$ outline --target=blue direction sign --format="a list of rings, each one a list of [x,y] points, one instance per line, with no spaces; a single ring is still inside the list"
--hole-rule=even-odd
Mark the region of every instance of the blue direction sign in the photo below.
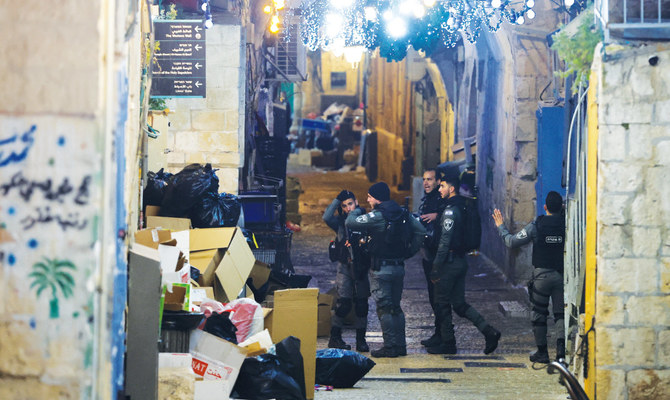
[[[202,26],[202,21],[194,20],[154,20],[155,41],[158,45],[154,55],[154,60],[152,64],[152,78],[151,97],[206,97],[206,61],[205,30]]]

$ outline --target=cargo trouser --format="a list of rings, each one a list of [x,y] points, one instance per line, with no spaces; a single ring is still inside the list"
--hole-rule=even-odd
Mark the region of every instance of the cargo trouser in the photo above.
[[[531,319],[535,340],[537,346],[547,346],[547,320],[549,313],[548,307],[550,297],[551,297],[555,326],[556,339],[565,339],[564,316],[564,292],[563,275],[554,269],[539,268],[535,268],[533,272],[533,276],[529,286],[529,295],[532,308],[531,315]]]
[[[435,283],[435,302],[440,316],[441,330],[441,335],[443,342],[454,342],[455,340],[452,318],[452,308],[456,314],[469,320],[476,326],[479,331],[483,333],[485,329],[488,325],[484,318],[471,306],[465,300],[465,279],[468,266],[464,256],[460,256],[453,254],[451,262],[446,263],[440,270],[439,280]]]
[[[353,306],[356,317],[354,325],[356,329],[367,329],[368,303],[368,299],[370,296],[370,283],[367,275],[357,278],[353,271],[353,266],[348,263],[339,263],[337,268],[336,281],[336,285],[338,296],[337,304],[332,319],[333,326],[342,328],[344,323],[344,319],[349,313]]]
[[[398,347],[402,348],[406,347],[405,326],[405,316],[401,307],[401,300],[405,273],[403,262],[396,265],[385,265],[383,260],[378,269],[371,269],[370,274],[370,283],[372,295],[376,303],[376,309],[380,322],[384,344],[384,347]]]

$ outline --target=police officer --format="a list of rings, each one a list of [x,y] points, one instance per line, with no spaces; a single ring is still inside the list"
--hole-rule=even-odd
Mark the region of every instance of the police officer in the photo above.
[[[412,217],[406,218],[411,225],[412,239],[386,234],[390,221],[398,221],[405,211],[395,202],[390,199],[390,191],[388,185],[382,181],[374,184],[369,188],[367,202],[373,206],[373,212],[364,215],[360,210],[353,210],[347,218],[345,224],[348,229],[363,232],[370,236],[369,250],[371,255],[370,280],[372,294],[376,304],[376,309],[380,322],[384,344],[380,349],[371,351],[371,357],[394,357],[406,355],[405,318],[401,305],[401,298],[403,289],[405,250],[405,240],[411,240],[411,245],[414,252],[418,251],[426,231],[418,220]]]
[[[347,190],[342,190],[324,212],[323,219],[328,226],[336,232],[336,246],[341,256],[337,269],[336,280],[336,286],[338,297],[332,322],[331,335],[329,340],[328,347],[350,350],[351,346],[345,343],[341,336],[344,319],[349,313],[353,306],[356,317],[355,323],[356,333],[356,350],[360,352],[369,352],[369,347],[365,339],[367,326],[368,306],[368,299],[370,295],[370,286],[368,276],[369,260],[365,259],[359,239],[354,239],[355,235],[345,227],[345,220],[347,215],[356,209],[360,209],[360,213],[364,213],[364,209],[360,208],[354,194]]]
[[[547,323],[549,299],[551,298],[557,339],[556,344],[556,361],[565,358],[564,308],[563,275],[565,224],[565,219],[563,213],[563,201],[561,195],[554,191],[547,193],[544,208],[546,215],[539,216],[516,234],[512,235],[505,226],[503,222],[503,217],[499,209],[495,209],[492,216],[505,245],[510,248],[515,248],[533,242],[532,261],[534,268],[531,280],[529,284],[529,295],[532,308],[531,319],[535,340],[538,350],[530,356],[530,362],[549,363],[549,358],[547,346]]]
[[[427,283],[429,302],[434,313],[435,317],[435,330],[433,335],[429,338],[421,341],[422,345],[428,347],[436,346],[442,342],[441,338],[439,314],[436,309],[434,299],[434,285],[430,278],[430,274],[437,249],[437,240],[439,237],[440,221],[439,217],[444,209],[446,200],[442,198],[437,188],[439,183],[436,169],[427,169],[423,174],[423,181],[424,195],[421,201],[419,208],[420,221],[426,229],[427,234],[422,246],[422,264]]]
[[[452,307],[456,314],[471,321],[485,337],[485,354],[489,354],[496,350],[501,333],[489,325],[481,315],[465,301],[465,279],[468,266],[465,258],[464,221],[465,199],[458,195],[460,183],[459,176],[453,173],[447,175],[442,178],[438,189],[442,197],[446,199],[446,206],[441,219],[441,235],[436,256],[433,263],[431,278],[435,286],[435,301],[440,317],[442,343],[427,348],[428,352],[434,354],[455,354],[457,350],[452,320]]]

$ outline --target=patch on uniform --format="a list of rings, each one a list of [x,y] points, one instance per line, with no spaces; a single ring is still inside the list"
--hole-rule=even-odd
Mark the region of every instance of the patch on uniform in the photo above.
[[[546,236],[545,239],[545,243],[550,244],[561,244],[563,241],[563,237],[561,236]]]
[[[523,239],[527,237],[527,233],[524,228],[519,232],[516,235],[517,238],[519,239]]]
[[[444,211],[444,215],[453,215],[453,210],[447,209]]]
[[[361,223],[367,223],[368,221],[368,215],[361,215],[363,216],[359,216],[356,218],[356,222]]]
[[[454,220],[449,218],[446,218],[443,223],[443,227],[446,231],[450,231],[453,227],[454,223]]]
[[[375,216],[374,211],[373,213],[372,211],[367,214],[370,218],[371,218]]]

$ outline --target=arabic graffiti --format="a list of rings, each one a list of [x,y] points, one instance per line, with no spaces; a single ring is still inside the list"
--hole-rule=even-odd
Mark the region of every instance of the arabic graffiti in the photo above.
[[[71,272],[76,271],[76,267],[71,261],[67,260],[49,259],[45,257],[43,261],[35,263],[32,268],[32,272],[28,276],[32,278],[31,289],[35,288],[37,297],[39,297],[45,289],[50,289],[51,293],[50,306],[50,319],[59,318],[59,292],[66,299],[72,296],[75,282]]]
[[[34,134],[37,128],[37,125],[32,125],[26,132],[19,134],[15,134],[7,138],[0,138],[0,167],[4,167],[12,163],[18,163],[24,160],[27,156],[29,151],[34,143]]]
[[[65,197],[75,190],[67,177],[62,180],[59,184],[53,182],[51,178],[47,178],[42,181],[26,179],[20,171],[11,177],[10,182],[0,185],[0,195],[5,196],[9,195],[12,190],[16,189],[23,200],[30,201],[34,193],[39,190],[42,193],[45,200],[54,201],[63,203]],[[91,180],[91,176],[87,175],[82,180],[76,190],[74,201],[77,205],[84,205],[88,203],[89,191],[89,187]]]
[[[28,230],[32,228],[37,224],[47,224],[53,222],[57,223],[64,232],[69,228],[73,228],[77,230],[82,230],[87,226],[88,220],[84,218],[80,218],[79,212],[70,212],[66,214],[68,215],[53,213],[49,206],[35,208],[35,214],[28,215],[20,221],[24,230]]]

